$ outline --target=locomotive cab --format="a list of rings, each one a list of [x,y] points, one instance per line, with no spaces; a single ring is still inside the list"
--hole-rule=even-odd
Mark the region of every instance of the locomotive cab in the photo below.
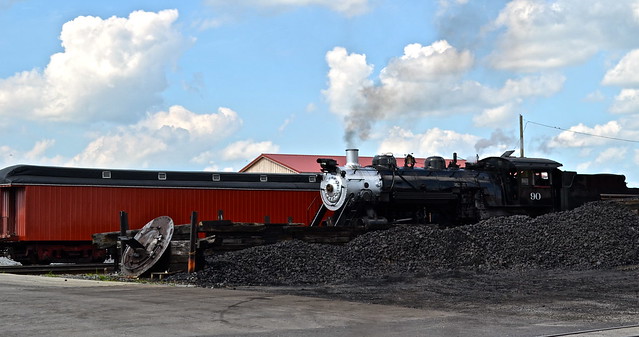
[[[518,172],[519,177],[517,180],[519,192],[519,205],[540,206],[549,207],[553,206],[554,198],[551,187],[551,174],[544,168],[540,169],[525,169]]]
[[[480,160],[474,167],[495,172],[503,191],[503,214],[512,214],[523,213],[534,216],[558,209],[560,200],[558,193],[561,182],[561,173],[557,168],[563,165],[552,160],[537,158],[522,158],[506,156],[491,157]],[[501,205],[488,205],[499,208]]]

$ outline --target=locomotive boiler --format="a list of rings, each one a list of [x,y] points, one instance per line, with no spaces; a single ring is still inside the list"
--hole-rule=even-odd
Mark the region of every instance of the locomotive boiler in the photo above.
[[[514,151],[509,151],[498,157],[489,157],[472,164],[467,162],[462,168],[455,155],[448,165],[443,157],[427,157],[423,166],[417,164],[413,155],[405,156],[403,165],[398,165],[395,157],[389,153],[375,156],[371,166],[362,167],[358,162],[358,149],[350,149],[346,151],[347,164],[339,168],[335,159],[321,158],[317,160],[323,172],[320,184],[320,193],[323,204],[312,225],[318,225],[326,210],[334,212],[327,220],[328,225],[343,226],[363,225],[368,226],[391,223],[435,223],[441,225],[455,225],[476,222],[490,217],[520,214],[534,216],[557,210],[574,208],[588,201],[600,199],[602,194],[628,194],[624,176],[607,174],[589,175],[580,175],[574,172],[558,170],[562,165],[556,161],[540,158],[520,158],[510,156]]]

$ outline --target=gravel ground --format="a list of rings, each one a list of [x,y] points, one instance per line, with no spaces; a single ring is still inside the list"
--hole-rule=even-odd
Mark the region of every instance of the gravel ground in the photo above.
[[[446,229],[405,225],[382,231],[369,232],[342,246],[311,244],[298,241],[289,241],[267,246],[256,247],[207,258],[207,266],[197,273],[174,275],[169,281],[207,287],[223,287],[244,288],[289,294],[313,296],[392,305],[506,315],[516,314],[549,319],[597,320],[607,322],[637,322],[639,315],[639,216],[614,202],[593,202],[571,211],[553,213],[534,218],[519,216],[494,218],[472,225]]]

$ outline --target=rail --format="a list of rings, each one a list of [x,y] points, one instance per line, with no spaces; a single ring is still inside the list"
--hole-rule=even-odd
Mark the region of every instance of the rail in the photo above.
[[[23,274],[30,274],[34,275],[41,274],[65,274],[100,273],[114,272],[114,265],[105,263],[93,263],[91,264],[65,264],[43,265],[8,266],[0,266],[0,273]]]
[[[629,325],[609,327],[596,329],[575,331],[568,332],[556,334],[539,336],[540,337],[553,337],[576,336],[584,336],[582,337],[591,336],[593,337],[598,336],[602,336],[600,337],[609,336],[611,337],[616,336],[636,336],[639,332],[639,324],[632,324],[634,325]]]
[[[625,206],[639,215],[639,195],[635,194],[601,194],[601,200],[608,200],[616,202]]]
[[[603,194],[603,193],[600,195],[602,200],[613,200],[634,199],[639,200],[639,194],[613,194],[607,193],[609,194]]]

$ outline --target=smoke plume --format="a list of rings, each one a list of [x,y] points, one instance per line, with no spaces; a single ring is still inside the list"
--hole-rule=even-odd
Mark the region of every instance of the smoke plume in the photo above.
[[[478,154],[482,153],[490,148],[494,148],[507,149],[517,142],[517,140],[515,137],[507,135],[502,129],[497,129],[492,132],[489,139],[484,138],[477,141],[475,145],[475,149]]]

